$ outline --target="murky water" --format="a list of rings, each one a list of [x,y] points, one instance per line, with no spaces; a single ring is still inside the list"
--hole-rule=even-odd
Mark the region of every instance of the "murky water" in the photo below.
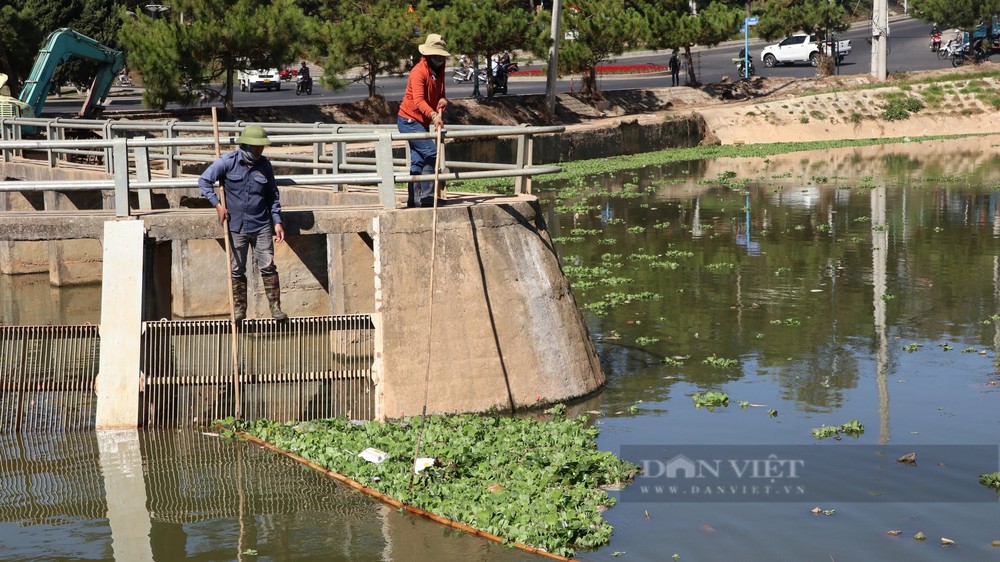
[[[818,496],[801,499],[727,491],[670,499],[622,493],[618,505],[604,514],[616,529],[610,546],[577,557],[586,560],[758,560],[1000,560],[1000,506],[994,493],[977,483],[979,473],[997,471],[1000,424],[998,369],[1000,294],[1000,138],[990,138],[797,153],[763,159],[723,159],[603,176],[541,192],[550,228],[610,379],[606,390],[572,407],[578,413],[589,412],[602,430],[599,445],[648,465],[692,445],[710,445],[719,458],[740,460],[774,451],[807,464],[825,454],[825,477],[802,480]],[[383,507],[274,455],[191,433],[141,433],[135,447],[88,435],[61,440],[5,438],[0,507],[0,560],[49,560],[525,560],[537,557],[469,537]],[[3,322],[22,323],[29,312],[38,323],[96,321],[93,311],[65,312],[66,299],[31,277],[4,280],[4,295],[16,294],[22,282],[35,287],[29,297],[4,301]],[[853,421],[865,426],[859,438],[816,440],[811,429]],[[729,395],[729,407],[696,408],[691,395],[712,391]],[[899,451],[918,452],[916,466],[896,462]],[[89,289],[76,287],[72,302],[86,301]],[[987,452],[944,446],[993,445]]]

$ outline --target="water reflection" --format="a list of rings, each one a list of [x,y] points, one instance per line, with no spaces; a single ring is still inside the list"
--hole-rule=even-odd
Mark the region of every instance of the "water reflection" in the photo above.
[[[997,352],[1000,347],[1000,229],[996,191],[1000,182],[993,138],[790,154],[762,159],[723,159],[624,173],[595,185],[545,191],[547,219],[610,378],[607,390],[577,406],[577,411],[597,411],[602,447],[699,443],[825,446],[997,443]],[[715,502],[682,504],[623,502],[606,514],[617,530],[611,546],[583,559],[602,559],[617,549],[640,559],[663,559],[676,551],[682,559],[937,559],[939,536],[960,536],[965,548],[947,552],[956,559],[979,560],[992,555],[998,506],[993,492],[980,486],[981,503],[907,504],[832,502],[822,508],[846,517],[817,518],[809,513],[813,505],[780,505],[761,500],[748,507]],[[810,429],[855,419],[868,430],[856,441],[816,443]],[[845,471],[836,483],[846,492],[878,495],[880,477]],[[690,395],[711,390],[728,393],[732,405],[711,412],[694,407]],[[974,486],[979,474],[973,469],[935,487]],[[925,531],[933,548],[915,551],[910,537]],[[889,529],[902,529],[904,541],[885,540]],[[997,470],[997,459],[985,459],[983,471]],[[588,205],[602,209],[600,216],[586,212]],[[761,406],[739,408],[738,401]]]
[[[458,533],[396,511],[295,462],[258,447],[189,431],[107,431],[56,435],[1,435],[0,487],[4,499],[0,506],[0,540],[3,560],[159,560],[437,560],[441,559],[524,560],[529,555]]]

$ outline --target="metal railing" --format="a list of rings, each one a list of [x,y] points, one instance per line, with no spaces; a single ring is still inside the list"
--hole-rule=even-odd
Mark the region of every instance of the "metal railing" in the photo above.
[[[30,152],[45,156],[44,160],[30,160],[54,169],[73,160],[84,160],[101,166],[113,179],[85,181],[38,181],[0,182],[0,191],[51,191],[114,190],[116,215],[129,216],[128,196],[130,190],[138,193],[138,209],[150,209],[150,189],[197,188],[197,178],[182,178],[184,163],[206,164],[214,160],[212,123],[167,121],[112,121],[23,118],[0,118],[0,161],[10,162]],[[357,125],[277,123],[262,123],[274,144],[268,151],[268,157],[276,168],[308,171],[308,173],[280,175],[277,183],[282,186],[377,186],[381,205],[388,209],[395,208],[395,184],[433,179],[432,175],[410,175],[408,140],[435,138],[433,133],[399,133],[394,125]],[[563,132],[563,126],[534,127],[522,126],[492,127],[450,126],[443,134],[446,139],[492,139],[512,137],[515,143],[513,163],[445,160],[441,180],[513,177],[515,194],[530,193],[532,176],[560,172],[559,166],[537,166],[532,163],[534,135]],[[221,145],[228,147],[235,145],[238,134],[248,123],[238,121],[219,124]],[[45,140],[25,140],[22,128],[35,127],[45,132]],[[67,140],[67,136],[96,135],[100,137],[84,140]],[[393,158],[394,146],[403,152],[404,158]]]
[[[45,432],[93,429],[96,409],[95,385],[99,364],[99,342],[98,325],[64,325],[60,326],[0,326],[0,432]]]
[[[141,366],[144,392],[141,417],[147,427],[193,427],[209,425],[214,420],[234,415],[238,396],[242,418],[283,421],[345,416],[349,418],[366,420],[375,418],[375,325],[368,314],[326,317],[295,317],[280,323],[270,319],[245,320],[237,335],[238,379],[233,372],[231,324],[227,320],[145,322],[143,326]]]

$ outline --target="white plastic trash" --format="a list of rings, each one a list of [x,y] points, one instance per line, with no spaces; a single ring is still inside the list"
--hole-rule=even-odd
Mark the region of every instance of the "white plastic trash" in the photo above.
[[[414,463],[414,473],[419,473],[426,468],[434,465],[436,459],[432,458],[417,458]]]
[[[377,464],[382,462],[388,457],[388,453],[374,448],[367,448],[359,453],[360,457],[370,462]]]

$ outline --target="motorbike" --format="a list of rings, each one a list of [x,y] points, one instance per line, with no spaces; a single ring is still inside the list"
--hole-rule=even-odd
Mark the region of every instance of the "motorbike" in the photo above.
[[[931,52],[938,52],[941,47],[942,43],[942,38],[940,32],[935,32],[931,34],[930,48]]]
[[[477,83],[482,84],[486,82],[487,72],[485,68],[480,68],[477,73],[470,65],[469,67],[460,67],[454,69],[452,78],[454,82],[459,84],[463,83],[472,82],[474,72]]]
[[[311,77],[299,75],[296,79],[296,95],[300,95],[304,93],[311,96],[312,90],[313,82]]]
[[[286,82],[290,82],[293,77],[297,77],[298,73],[298,69],[291,69],[286,67],[279,70],[279,74],[282,80]]]
[[[990,62],[990,50],[988,46],[984,48],[981,44],[970,45],[966,44],[952,55],[952,65],[955,67],[963,66],[970,57],[975,65],[985,62]]]
[[[958,52],[964,49],[963,44],[959,41],[952,39],[942,46],[937,51],[937,57],[941,60],[951,58]]]
[[[495,65],[495,71],[492,78],[493,90],[495,94],[508,94],[508,79],[510,74],[519,70],[518,63],[514,62],[507,62],[505,63],[500,63]]]
[[[737,66],[737,73],[739,78],[743,78],[749,76],[754,76],[756,73],[755,67],[753,63],[752,58],[748,58],[749,64],[749,72],[746,71],[744,58],[740,57],[732,58],[732,62]]]

